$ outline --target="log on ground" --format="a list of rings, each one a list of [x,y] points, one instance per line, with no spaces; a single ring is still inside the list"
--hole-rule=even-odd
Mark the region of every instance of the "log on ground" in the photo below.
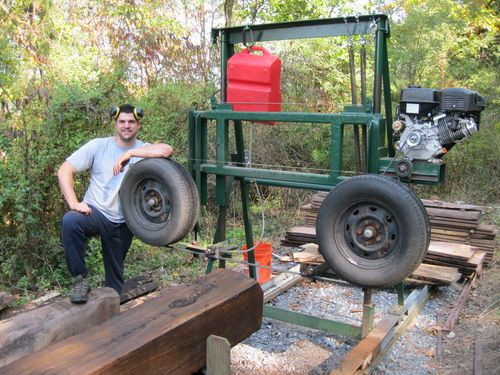
[[[191,374],[204,366],[206,362],[206,340],[211,334],[226,338],[232,346],[242,341],[260,328],[262,319],[263,301],[263,293],[258,283],[243,274],[224,269],[220,269],[200,278],[191,284],[179,286],[165,291],[164,295],[148,301],[142,305],[123,313],[95,328],[49,347],[21,360],[0,369],[0,374],[121,374]]]
[[[73,304],[67,299],[17,315],[12,318],[0,321],[0,374],[2,371],[1,367],[43,348],[79,333],[90,327],[97,325],[111,318],[119,313],[119,296],[112,288],[102,288],[90,291],[88,303],[82,304]]]

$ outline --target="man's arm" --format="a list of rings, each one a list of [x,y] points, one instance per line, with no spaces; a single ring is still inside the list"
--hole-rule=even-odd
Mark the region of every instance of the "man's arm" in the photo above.
[[[64,197],[70,208],[72,210],[88,215],[91,213],[91,208],[87,204],[83,202],[79,202],[76,196],[74,189],[74,176],[77,171],[73,165],[66,160],[60,167],[57,174],[60,188],[64,196]]]
[[[116,175],[123,171],[124,168],[127,163],[132,157],[147,158],[165,158],[171,156],[173,149],[171,145],[165,144],[152,144],[130,150],[126,152],[117,160],[113,169],[113,174]]]

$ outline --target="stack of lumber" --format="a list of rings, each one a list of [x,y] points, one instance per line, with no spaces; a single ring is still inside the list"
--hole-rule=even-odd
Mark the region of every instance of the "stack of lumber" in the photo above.
[[[470,276],[475,272],[480,272],[483,265],[486,254],[484,251],[479,251],[469,245],[446,242],[431,241],[428,251],[424,258],[423,262],[432,265],[457,267],[461,274],[465,276]]]
[[[461,274],[456,267],[452,267],[435,265],[423,263],[405,280],[406,283],[413,284],[421,284],[444,285],[449,285],[456,282],[461,279]]]
[[[469,277],[481,272],[486,256],[486,252],[478,250],[474,247],[465,244],[435,241],[431,241],[427,252],[422,263],[412,275],[406,281],[410,283],[417,284],[448,285],[459,280],[462,276]],[[301,248],[301,251],[295,251],[288,257],[281,257],[281,261],[286,261],[317,266],[325,261],[317,251],[310,251],[311,245],[316,243],[315,228],[307,227],[295,227],[286,232],[286,239],[281,243],[288,243],[293,244],[288,246]]]
[[[328,193],[326,192],[317,192],[312,196],[310,205],[309,203],[301,207],[301,209],[304,213],[303,216],[305,221],[305,225],[315,227],[317,215],[320,207],[324,199]]]
[[[422,201],[426,209],[431,225],[431,239],[436,241],[458,243],[469,245],[484,252],[484,265],[487,266],[493,259],[495,248],[497,230],[491,225],[480,224],[480,222],[483,212],[481,206],[451,203],[437,200],[424,200]],[[310,203],[301,207],[302,215],[306,227],[315,227],[318,210],[327,194],[326,192],[319,192],[313,195]],[[282,243],[283,246],[299,246],[303,243],[307,242],[305,238],[302,238],[302,233],[298,232],[294,228],[287,233]]]
[[[426,208],[431,224],[431,237],[433,240],[466,244],[485,252],[484,264],[489,265],[493,258],[495,247],[497,230],[491,225],[480,224],[480,220],[482,215],[482,208],[478,206],[445,202],[434,200],[422,200]]]
[[[285,239],[281,241],[281,246],[294,247],[298,247],[306,243],[316,243],[316,232],[315,227],[307,226],[297,226],[299,227],[294,227],[287,231],[285,235]]]

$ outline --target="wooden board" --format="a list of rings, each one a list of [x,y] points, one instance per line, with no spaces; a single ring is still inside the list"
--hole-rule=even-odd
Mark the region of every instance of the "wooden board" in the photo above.
[[[453,283],[457,281],[461,278],[461,274],[456,267],[449,267],[427,264],[423,263],[411,274],[410,278],[420,280],[429,281],[434,284],[441,285],[448,285]]]
[[[453,219],[464,221],[478,222],[481,215],[481,211],[468,211],[454,210],[438,208],[426,207],[427,215],[428,213],[429,218],[445,218],[446,220]]]
[[[119,296],[112,288],[102,288],[90,291],[88,303],[82,304],[73,304],[67,299],[17,315],[12,318],[0,321],[0,373],[8,373],[2,367],[27,355],[86,330],[90,327],[95,326],[111,318],[119,313]],[[14,374],[17,372],[9,372]]]
[[[421,199],[422,203],[427,207],[433,207],[450,209],[457,210],[465,210],[482,211],[483,207],[481,206],[467,204],[461,203],[460,204],[451,202],[447,202],[439,200]]]
[[[471,246],[467,245],[448,242],[431,241],[427,253],[428,254],[436,255],[445,257],[450,258],[458,259],[466,261],[472,257],[474,253]]]
[[[294,286],[302,280],[302,276],[295,274],[283,273],[273,278],[269,281],[261,286],[264,291],[264,303],[266,303],[287,290]],[[289,269],[289,271],[296,272],[300,272],[300,265],[297,265]]]
[[[0,369],[1,374],[118,374],[122,375],[133,374],[192,374],[206,364],[206,340],[212,334],[226,338],[233,345],[237,344],[259,329],[262,321],[263,299],[262,290],[257,282],[243,274],[225,269],[220,269],[198,279],[191,284],[183,285],[167,290],[163,296],[150,300],[139,306],[123,313],[95,328],[56,344]]]
[[[158,288],[157,284],[153,281],[151,277],[142,276],[138,276],[128,280],[126,280],[122,288],[122,292],[120,296],[120,303],[123,304],[128,301],[149,293],[157,289]]]

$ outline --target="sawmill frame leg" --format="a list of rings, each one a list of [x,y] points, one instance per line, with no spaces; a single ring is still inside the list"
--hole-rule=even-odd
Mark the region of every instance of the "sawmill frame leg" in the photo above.
[[[363,314],[361,326],[346,323],[305,314],[292,311],[271,306],[264,306],[264,311],[263,316],[272,319],[305,327],[319,330],[330,333],[356,338],[364,338],[373,329],[374,313],[375,307],[372,301],[372,289],[363,289],[364,294],[363,305]]]
[[[213,243],[216,244],[226,240],[226,222],[227,210],[230,200],[234,178],[221,175],[216,175],[216,201],[219,208],[216,230]],[[247,248],[253,248],[254,244],[252,226],[250,217],[248,191],[248,180],[242,177],[237,177],[240,187],[242,206],[242,210]],[[223,161],[229,160],[228,156],[229,120],[217,120],[216,131],[216,159],[219,166],[225,166]],[[232,155],[231,160],[241,166],[245,166],[244,143],[242,121],[233,120],[236,149],[236,156]],[[249,265],[249,274],[253,279],[257,279],[257,272],[255,266]],[[255,265],[255,259],[254,250],[248,251],[248,262]],[[211,259],[208,263],[206,273],[210,273],[213,269],[215,260]],[[225,260],[219,260],[219,268],[225,268]],[[202,157],[207,159],[206,151]],[[200,140],[200,144],[204,143]]]
[[[398,305],[400,306],[404,306],[405,301],[404,292],[404,282],[402,281],[395,286],[395,289],[398,295]]]
[[[364,293],[363,308],[363,313],[361,331],[361,336],[362,338],[366,337],[368,333],[372,330],[373,326],[375,305],[372,302],[372,290],[367,288],[362,289]]]
[[[239,178],[241,196],[243,220],[244,220],[245,236],[247,247],[248,249],[253,248],[254,244],[253,237],[253,233],[249,210],[248,187],[247,182],[245,178]],[[236,157],[240,167],[245,165],[244,144],[242,121],[236,120],[234,122],[233,120],[234,126],[235,139],[237,155]],[[257,280],[257,272],[255,266],[249,266],[249,276]],[[248,262],[255,265],[255,257],[254,250],[250,250],[248,253]]]
[[[372,294],[373,290],[368,288],[363,288],[363,301],[362,322],[360,326],[350,324],[333,320],[321,318],[314,316],[271,306],[264,306],[263,316],[272,319],[301,326],[339,335],[362,339],[368,336],[372,330],[374,325],[374,318],[375,306],[372,301]],[[408,305],[408,301],[415,299],[414,292],[405,301],[404,294],[404,286],[403,281],[395,286],[397,293],[398,303],[391,314],[400,314],[403,320],[408,309],[405,310],[405,304]]]
[[[371,373],[382,360],[388,352],[394,343],[404,332],[423,308],[430,297],[432,290],[429,286],[425,286],[416,289],[406,298],[403,306],[396,307],[394,310],[389,312],[386,317],[377,323],[367,337],[363,339],[346,355],[338,368],[331,373],[331,375],[367,374]]]

